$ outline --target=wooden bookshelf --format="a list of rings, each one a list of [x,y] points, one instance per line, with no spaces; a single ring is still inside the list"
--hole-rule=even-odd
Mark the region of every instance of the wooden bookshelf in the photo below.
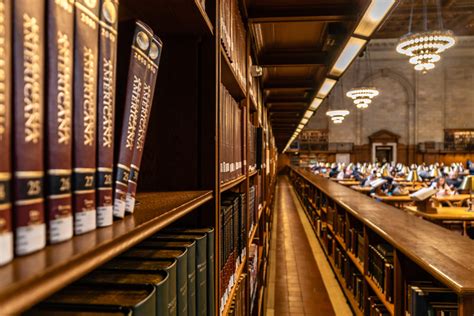
[[[6,315],[21,313],[32,305],[38,302],[114,257],[143,240],[151,236],[170,223],[182,217],[212,199],[212,191],[189,191],[181,192],[140,193],[136,198],[141,204],[137,206],[134,214],[122,220],[114,222],[112,226],[101,228],[59,244],[49,246],[43,250],[24,257],[16,258],[12,263],[0,268],[0,306],[1,314]]]
[[[237,101],[244,99],[247,95],[245,86],[242,85],[237,76],[237,75],[232,67],[231,63],[228,57],[225,53],[222,46],[220,50],[221,54],[221,79],[223,83],[227,89]]]
[[[242,175],[232,180],[222,183],[220,187],[220,191],[221,193],[226,191],[240,184],[244,181],[245,181],[247,177],[246,175]]]
[[[237,282],[235,282],[230,292],[226,303],[224,307],[222,315],[227,315],[231,306],[232,300],[235,294],[235,293]],[[244,270],[246,267],[247,263],[246,256],[242,261],[240,265],[238,267],[236,271],[234,279],[238,281]]]
[[[474,278],[472,274],[472,262],[474,262],[474,254],[472,253],[473,241],[458,235],[434,224],[423,220],[387,204],[379,203],[368,197],[335,182],[312,174],[308,171],[298,168],[291,168],[290,176],[311,222],[315,219],[308,210],[309,204],[305,206],[306,194],[315,194],[320,198],[324,197],[324,208],[331,207],[337,210],[338,214],[345,213],[346,225],[356,225],[363,228],[365,239],[365,258],[363,263],[350,251],[346,247],[344,240],[339,232],[335,232],[331,224],[326,225],[339,247],[363,276],[365,280],[365,302],[369,293],[374,293],[385,306],[391,315],[401,315],[405,314],[404,289],[405,283],[421,280],[431,281],[449,288],[459,296],[459,315],[470,316],[474,311]],[[375,243],[384,242],[392,246],[394,250],[394,277],[393,302],[389,302],[385,295],[368,274],[368,243]],[[350,298],[351,292],[345,287],[344,282],[340,282],[352,307],[356,312],[356,307]],[[323,244],[323,248],[337,276],[339,271],[335,266],[331,256]],[[317,217],[325,224],[329,213],[322,212],[321,216]]]

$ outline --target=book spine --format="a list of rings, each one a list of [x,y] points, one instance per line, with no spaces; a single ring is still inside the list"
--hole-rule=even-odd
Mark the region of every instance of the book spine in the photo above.
[[[98,91],[97,128],[98,137],[97,142],[97,178],[96,182],[97,222],[97,227],[103,227],[111,225],[113,221],[113,174],[114,138],[115,104],[117,49],[118,9],[118,0],[102,0],[101,5],[99,26]]]
[[[14,214],[15,232],[15,251],[17,255],[25,255],[45,247],[46,242],[46,226],[44,220],[44,190],[43,186],[44,166],[43,146],[44,142],[43,127],[44,103],[43,87],[44,69],[44,43],[45,23],[44,19],[45,11],[44,1],[35,1],[33,5],[29,0],[15,0],[13,4],[13,50],[15,58],[13,65],[13,74],[14,108],[13,112],[14,158],[14,166],[13,189],[15,210]]]
[[[140,103],[143,87],[143,82],[146,75],[147,67],[147,61],[153,35],[152,31],[142,22],[138,21],[134,32],[127,85],[127,90],[125,100],[125,105],[118,156],[115,179],[114,202],[113,213],[114,217],[123,218],[125,214],[126,202],[126,196],[128,189],[128,182],[130,175],[130,166],[133,154],[135,137],[137,130],[138,117],[140,112]]]
[[[197,290],[196,277],[197,268],[196,261],[197,260],[196,253],[196,247],[195,245],[191,247],[188,247],[187,258],[187,274],[188,280],[187,278],[188,300],[188,315],[197,315],[197,311],[196,290]]]
[[[162,50],[162,44],[160,39],[156,36],[154,36],[150,45],[147,67],[146,76],[143,82],[143,88],[140,108],[140,115],[138,119],[138,129],[135,137],[134,148],[130,168],[130,174],[128,182],[128,189],[126,197],[126,202],[125,211],[128,213],[134,213],[135,199],[137,188],[138,178],[146,137],[147,129],[152,107],[154,94],[158,71],[158,68]]]
[[[207,293],[208,289],[207,284],[207,271],[210,267],[206,265],[208,260],[207,247],[207,236],[198,240],[197,239],[196,254],[196,258],[195,262],[196,266],[196,295],[197,315],[204,316],[208,315],[207,310],[208,309],[207,302],[207,297],[210,293]]]
[[[0,3],[0,152],[5,153],[0,161],[0,259],[0,266],[7,263],[12,260],[13,256],[12,208],[11,205],[11,192],[10,187],[11,175],[11,138],[12,134],[11,127],[11,113],[12,109],[11,100],[11,27],[11,0],[1,0]]]
[[[75,25],[74,97],[74,130],[73,185],[74,231],[76,235],[83,234],[96,228],[96,203],[95,199],[96,151],[97,89],[98,49],[99,29],[98,20],[99,6],[96,1],[76,0]]]
[[[214,230],[212,227],[207,234],[207,308],[208,312],[207,315],[211,316],[215,316],[215,290],[214,286],[215,278],[215,243]]]
[[[46,154],[47,165],[46,186],[47,190],[46,213],[48,228],[48,241],[53,244],[72,238],[73,234],[72,203],[71,177],[72,173],[72,115],[73,107],[72,103],[73,93],[74,27],[74,0],[59,2],[52,0],[48,0],[47,25],[48,29],[47,70],[47,82],[48,86],[46,122],[47,143]]]

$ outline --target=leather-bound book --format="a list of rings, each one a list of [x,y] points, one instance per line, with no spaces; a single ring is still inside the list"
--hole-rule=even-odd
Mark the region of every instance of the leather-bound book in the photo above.
[[[0,152],[5,153],[0,161],[0,266],[12,260],[13,254],[12,212],[10,183],[11,179],[11,118],[12,105],[11,94],[11,48],[11,0],[0,0]]]
[[[187,278],[188,286],[187,284],[188,292],[187,290],[188,302],[188,315],[197,315],[197,309],[196,311],[197,303],[196,297],[197,287],[197,282],[198,267],[196,263],[197,242],[191,238],[178,240],[180,239],[175,240],[167,238],[169,239],[160,239],[146,240],[142,242],[135,247],[140,248],[163,249],[174,249],[182,247],[187,247],[187,272],[188,280]],[[205,272],[204,277],[205,279]]]
[[[113,221],[113,171],[114,137],[115,99],[117,51],[118,7],[118,0],[101,0],[99,28],[100,29],[99,42],[98,77],[98,99],[97,122],[97,172],[96,179],[97,227],[103,227],[111,225]]]
[[[157,304],[166,307],[168,314],[161,308],[158,310],[165,315],[176,316],[177,314],[177,304],[176,291],[177,281],[176,283],[177,275],[177,259],[167,259],[147,261],[142,259],[135,260],[137,259],[116,258],[108,262],[99,269],[108,270],[118,270],[125,273],[128,271],[153,272],[157,272],[164,271],[168,273],[168,282],[167,286],[168,296],[165,300],[161,300],[162,296],[157,295]],[[160,290],[156,293],[159,294]]]
[[[45,5],[44,1],[13,0],[13,56],[15,56],[13,63],[13,130],[14,140],[13,153],[14,161],[13,165],[14,171],[13,182],[14,204],[15,210],[13,218],[15,225],[15,251],[17,255],[24,255],[43,248],[46,243],[46,228],[44,215],[44,190],[43,186],[44,166],[44,119],[44,63]]]
[[[143,85],[140,109],[140,114],[138,118],[137,129],[130,168],[130,174],[128,182],[128,191],[126,197],[126,213],[133,213],[135,205],[135,198],[137,187],[139,171],[143,154],[149,118],[150,116],[158,71],[158,67],[161,55],[162,47],[162,41],[155,35],[152,40],[148,54],[146,75],[143,81]]]
[[[77,0],[75,16],[75,44],[74,79],[74,129],[73,187],[74,231],[77,235],[85,233],[96,228],[96,191],[95,187],[96,165],[97,133],[97,81],[99,25],[98,21],[99,7],[98,1],[82,0]]]
[[[47,83],[48,87],[46,119],[46,164],[47,168],[46,177],[46,217],[48,228],[48,243],[57,243],[69,239],[73,236],[72,193],[71,181],[72,171],[72,143],[73,79],[74,45],[74,1],[70,0],[59,3],[55,0],[47,0],[47,27],[48,31],[47,68]]]
[[[125,214],[126,202],[126,197],[128,190],[128,181],[130,177],[130,166],[133,155],[136,133],[137,135],[140,110],[140,105],[146,71],[147,71],[148,57],[153,36],[151,29],[141,21],[137,21],[135,25],[128,75],[124,105],[123,118],[121,128],[121,136],[119,145],[115,179],[114,204],[113,215],[119,218],[123,218]]]
[[[188,316],[188,283],[187,270],[188,252],[187,248],[165,249],[149,249],[133,248],[124,253],[120,258],[132,258],[136,260],[143,260],[148,261],[152,260],[175,259],[177,260],[176,286],[177,308],[177,316]]]
[[[156,316],[168,316],[169,278],[169,273],[163,270],[153,271],[129,270],[122,270],[118,271],[108,270],[99,270],[94,271],[81,279],[79,282],[91,283],[96,284],[100,287],[104,284],[131,284],[152,285],[156,291]]]
[[[70,285],[54,294],[25,314],[28,315],[60,315],[64,312],[75,312],[75,315],[87,315],[87,312],[93,311],[97,315],[102,315],[102,311],[107,314],[112,312],[119,313],[130,316],[145,316],[156,315],[156,291],[154,286],[149,284],[145,285],[138,284],[106,283],[99,286],[95,283],[76,283]]]

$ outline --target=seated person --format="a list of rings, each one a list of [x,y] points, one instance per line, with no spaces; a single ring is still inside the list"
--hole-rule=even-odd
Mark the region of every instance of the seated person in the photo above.
[[[457,188],[461,185],[462,181],[463,180],[459,178],[459,174],[456,169],[452,169],[451,172],[450,171],[447,179],[445,179],[447,184],[452,188]]]
[[[450,187],[447,182],[445,177],[440,177],[432,183],[431,187],[437,190],[436,196],[439,197],[443,196],[452,195],[454,194],[454,192]]]
[[[333,166],[330,171],[329,174],[330,177],[332,178],[337,176],[339,172],[338,173],[338,169],[337,166]]]
[[[377,175],[376,170],[373,170],[369,175],[369,176],[362,180],[361,185],[363,187],[370,187],[370,183],[375,180],[377,179]]]

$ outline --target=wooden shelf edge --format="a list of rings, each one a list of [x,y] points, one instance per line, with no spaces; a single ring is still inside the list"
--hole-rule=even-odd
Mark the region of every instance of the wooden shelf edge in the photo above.
[[[141,212],[149,212],[144,205],[138,206],[135,214],[114,222],[112,226],[100,228],[62,243],[48,246],[42,250],[27,256],[17,258],[11,263],[0,268],[0,310],[7,315],[21,313],[42,300],[133,246],[156,233],[161,229],[213,198],[212,191],[194,191],[187,193],[193,197],[182,198],[182,201],[169,202],[169,209],[146,213],[146,215],[157,215],[151,218],[143,220]],[[172,194],[188,195],[184,192],[168,192],[166,193],[157,193],[157,196],[180,200]],[[137,200],[144,195],[150,197],[154,193],[146,193],[137,195]],[[18,276],[22,273],[27,273],[24,277]],[[149,208],[156,207],[152,204]],[[154,203],[159,204],[159,200]]]
[[[232,180],[222,183],[220,187],[220,191],[221,193],[226,191],[227,190],[228,190],[239,184],[245,180],[246,180],[246,175],[242,175]]]
[[[223,311],[221,315],[228,315],[229,310],[231,306],[232,301],[234,297],[237,283],[235,283],[230,292],[229,297],[224,307]],[[247,258],[245,256],[238,268],[236,273],[235,278],[236,282],[237,282],[242,274],[247,262]]]
[[[220,47],[221,55],[221,79],[222,83],[233,97],[238,101],[243,100],[246,96],[246,90],[238,78],[234,70],[230,61],[223,48],[221,43]]]
[[[258,175],[258,170],[254,170],[254,171],[249,172],[249,177],[252,177],[256,175],[257,173]]]
[[[207,14],[204,9],[198,1],[199,0],[194,0],[194,2],[198,10],[202,17],[205,24],[206,24],[209,31],[211,35],[214,35],[214,29],[212,24]]]

